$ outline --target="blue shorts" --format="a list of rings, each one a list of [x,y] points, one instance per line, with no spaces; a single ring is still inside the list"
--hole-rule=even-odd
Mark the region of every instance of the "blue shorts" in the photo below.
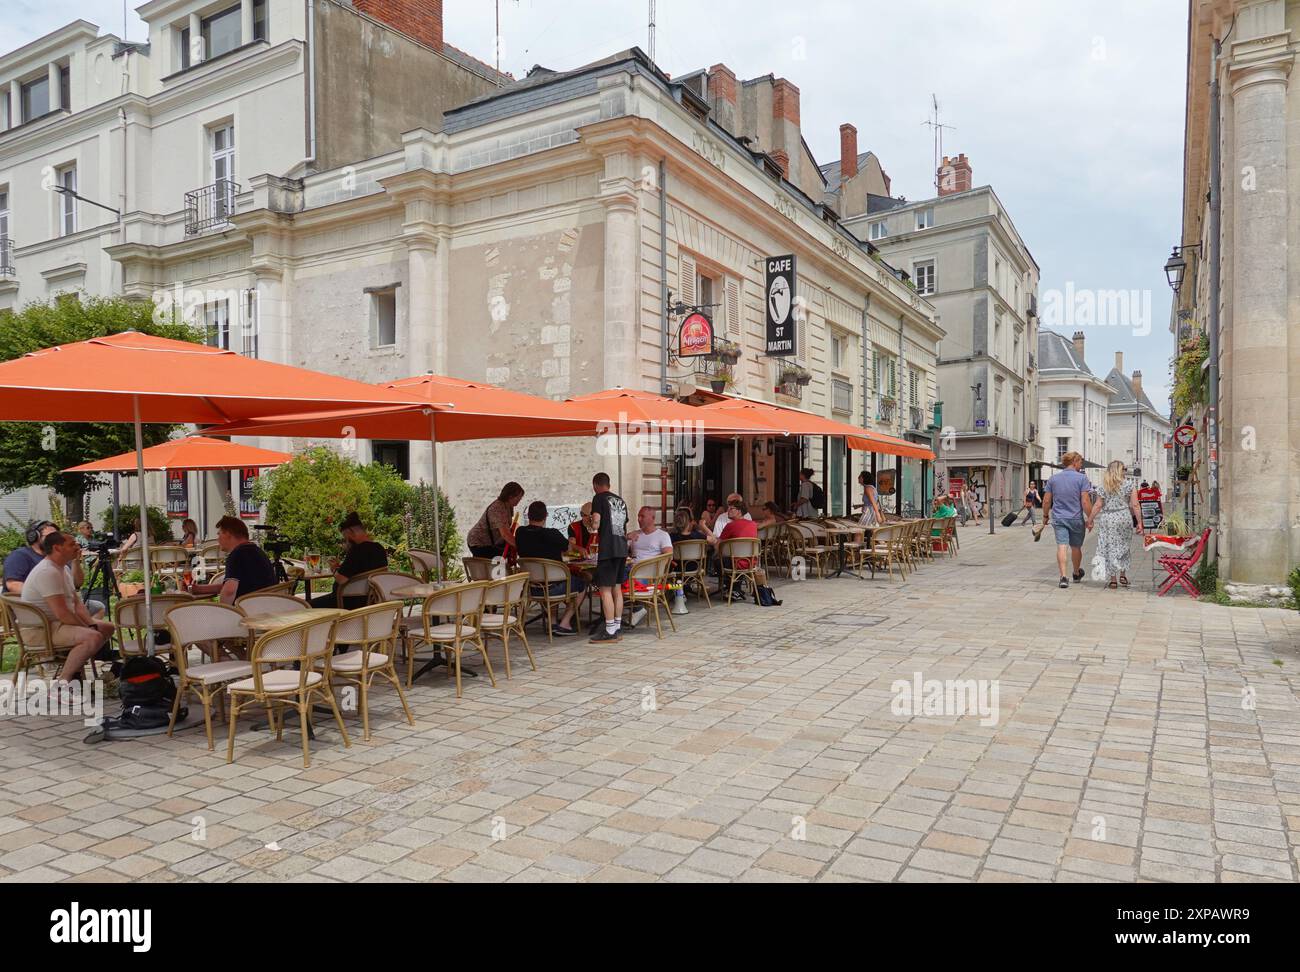
[[[1055,534],[1057,545],[1068,545],[1075,548],[1082,548],[1086,531],[1082,518],[1062,520],[1053,519],[1052,524]]]

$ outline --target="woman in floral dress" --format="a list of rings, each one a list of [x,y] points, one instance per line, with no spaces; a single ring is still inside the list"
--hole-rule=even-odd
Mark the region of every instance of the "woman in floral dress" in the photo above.
[[[1109,464],[1104,475],[1097,502],[1092,507],[1093,512],[1087,523],[1088,530],[1098,526],[1097,555],[1101,558],[1108,578],[1108,587],[1114,590],[1117,586],[1129,587],[1129,582],[1126,573],[1131,564],[1131,543],[1134,532],[1142,534],[1140,512],[1135,487],[1125,479],[1126,468],[1123,462],[1116,460]]]

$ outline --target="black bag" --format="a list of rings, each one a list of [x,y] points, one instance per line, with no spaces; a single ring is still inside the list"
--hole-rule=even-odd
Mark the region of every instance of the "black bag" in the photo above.
[[[1002,526],[1007,527],[1013,526],[1017,518],[1018,514],[1017,512],[1011,512],[1002,517]]]
[[[757,588],[757,595],[759,606],[780,606],[783,601],[776,599],[773,589],[769,586],[760,584]]]
[[[176,695],[176,686],[169,674],[166,666],[158,657],[136,656],[128,659],[123,663],[119,683],[119,696],[123,704],[124,714],[134,707],[161,705],[169,712]]]
[[[124,707],[122,714],[117,723],[120,728],[134,730],[153,729],[167,726],[170,722],[171,710],[171,703],[147,703]],[[178,724],[188,716],[188,707],[182,707],[178,714]]]
[[[825,493],[821,486],[814,482],[812,485],[812,493],[811,502],[814,508],[821,511],[825,505]]]

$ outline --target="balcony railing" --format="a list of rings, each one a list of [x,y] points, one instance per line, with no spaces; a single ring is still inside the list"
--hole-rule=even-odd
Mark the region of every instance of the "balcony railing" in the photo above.
[[[10,277],[16,274],[14,263],[14,241],[6,236],[0,236],[0,277]]]
[[[919,430],[923,428],[924,417],[924,413],[922,409],[916,406],[909,406],[910,429],[915,430]]]
[[[883,422],[892,424],[895,416],[896,402],[894,399],[882,398],[878,401],[877,414],[877,420]]]
[[[852,385],[848,382],[838,379],[833,379],[832,383],[833,401],[832,407],[836,411],[844,413],[850,413],[852,409]]]
[[[195,235],[209,230],[227,225],[235,211],[236,201],[240,188],[238,184],[230,180],[219,180],[214,183],[185,194],[185,235]]]
[[[1028,370],[1033,372],[1036,368],[1036,356],[1034,352],[1028,352]]]
[[[1031,443],[1036,441],[1038,430],[1036,424],[1029,424],[1028,439]]]

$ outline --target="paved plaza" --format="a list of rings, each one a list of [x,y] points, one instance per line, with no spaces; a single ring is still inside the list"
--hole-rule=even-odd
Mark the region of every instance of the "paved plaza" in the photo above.
[[[1035,546],[1024,529],[1000,529],[996,537],[963,529],[960,557],[925,565],[905,582],[846,579],[777,584],[783,607],[697,606],[661,641],[642,628],[613,647],[534,636],[539,672],[518,651],[512,680],[467,679],[463,700],[440,672],[425,678],[409,693],[417,724],[410,728],[385,689],[372,702],[373,740],[344,749],[333,726],[322,724],[305,771],[296,732],[279,743],[243,724],[234,765],[206,750],[201,727],[176,734],[86,746],[80,718],[16,717],[0,721],[0,880],[9,881],[648,881],[1134,881],[1296,881],[1300,841],[1300,615],[1280,610],[1231,609],[1150,593],[1150,570],[1138,555],[1134,590],[1109,591],[1092,582],[1058,591],[1049,538]],[[922,680],[974,680],[997,689],[997,716],[900,714],[892,684]]]

